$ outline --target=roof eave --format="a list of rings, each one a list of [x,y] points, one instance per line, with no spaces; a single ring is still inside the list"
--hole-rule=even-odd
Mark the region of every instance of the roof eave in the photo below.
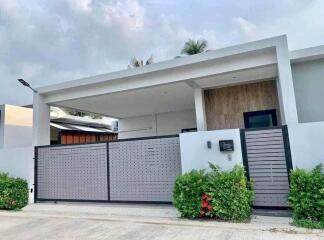
[[[290,57],[291,63],[296,63],[310,61],[321,59],[323,59],[324,57],[324,45],[319,46],[313,47],[298,50],[290,51]]]
[[[284,40],[287,36],[283,35],[279,36],[236,45],[220,49],[208,51],[203,53],[165,61],[137,68],[123,70],[94,76],[70,81],[65,82],[37,88],[38,93],[43,94],[67,89],[91,84],[95,84],[102,83],[108,81],[131,77],[149,73],[171,69],[183,66],[216,59],[230,56],[243,53],[260,50],[261,49],[275,47],[279,41]]]

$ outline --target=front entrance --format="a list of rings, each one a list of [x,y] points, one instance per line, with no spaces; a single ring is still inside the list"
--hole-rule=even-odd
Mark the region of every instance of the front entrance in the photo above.
[[[247,129],[241,130],[241,134],[242,148],[244,164],[247,170],[248,178],[254,182],[254,189],[255,195],[254,206],[261,208],[269,207],[282,208],[288,208],[289,178],[289,172],[292,167],[291,162],[287,127],[282,127],[259,129]]]

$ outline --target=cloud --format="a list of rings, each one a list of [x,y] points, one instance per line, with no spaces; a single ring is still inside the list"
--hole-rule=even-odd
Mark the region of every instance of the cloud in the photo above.
[[[145,17],[145,10],[137,1],[129,0],[125,1],[127,2],[118,2],[115,4],[108,4],[103,6],[104,10],[105,19],[107,23],[111,25],[116,24],[122,26],[124,30],[143,30]]]
[[[236,25],[240,32],[244,34],[248,37],[250,38],[255,36],[256,35],[257,27],[255,24],[242,17],[237,17],[233,18],[234,25]]]
[[[20,7],[18,1],[14,0],[0,0],[0,17],[17,17],[19,13]]]
[[[16,78],[24,78],[34,86],[40,86],[113,71],[122,69],[126,69],[131,57],[136,56],[143,59],[147,58],[152,54],[156,62],[172,58],[179,54],[184,42],[189,38],[204,38],[210,40],[210,45],[216,47],[216,33],[208,29],[190,30],[182,24],[179,18],[165,14],[155,15],[147,15],[146,6],[137,0],[59,0],[47,2],[36,0],[28,2],[11,0],[6,1],[0,0],[1,11],[5,13],[0,16],[3,24],[0,28],[0,54],[5,57],[0,59],[1,73],[0,103],[30,104],[32,100],[27,89],[21,88],[16,82]],[[22,97],[10,96],[12,89],[22,91]]]
[[[18,0],[0,0],[0,104],[5,103],[19,104],[23,105],[32,103],[32,95],[29,90],[20,86],[17,82],[16,78],[25,78],[34,86],[40,86],[113,71],[127,68],[131,57],[135,56],[145,59],[152,54],[156,62],[174,58],[179,55],[185,41],[189,38],[197,39],[202,38],[208,40],[209,49],[213,49],[255,39],[268,37],[279,34],[288,33],[289,45],[295,48],[324,43],[323,37],[324,25],[318,20],[322,15],[320,10],[324,8],[324,1],[318,0],[282,0],[280,5],[276,4],[269,0],[239,3],[235,0],[206,1],[203,5],[200,1],[172,1],[152,0],[148,1],[136,0],[57,0],[53,1],[33,0],[26,1]]]
[[[33,79],[39,76],[42,70],[42,66],[39,64],[37,64],[29,63],[28,62],[26,63],[21,64],[21,73],[24,78],[29,79]]]
[[[168,58],[172,58],[176,55],[179,55],[182,48],[185,42],[189,39],[204,39],[208,40],[208,48],[212,49],[216,48],[218,44],[217,37],[217,33],[212,30],[203,29],[199,31],[190,31],[188,28],[184,27],[178,19],[168,16],[164,16],[159,24],[160,28],[159,29],[159,35],[155,37],[155,41],[158,43],[156,49],[153,48],[154,54],[160,50],[161,51],[158,57],[164,59]],[[159,46],[166,46],[166,48],[162,48]]]
[[[91,12],[91,8],[90,6],[92,2],[92,0],[69,0],[67,1],[71,8],[72,9],[78,12],[88,13]]]

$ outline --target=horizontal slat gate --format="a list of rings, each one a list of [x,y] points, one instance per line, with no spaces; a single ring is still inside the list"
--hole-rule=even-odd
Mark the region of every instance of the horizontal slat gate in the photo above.
[[[254,206],[259,207],[288,207],[288,203],[287,201],[289,190],[289,185],[287,165],[287,159],[283,132],[282,128],[274,128],[276,129],[254,130],[243,130],[244,135],[242,141],[244,141],[246,163],[248,167],[248,173],[250,178],[254,183],[255,199]]]
[[[181,166],[179,140],[179,136],[165,136],[157,138],[156,137],[150,138],[118,140],[101,143],[47,146],[35,147],[35,197],[36,201],[43,201],[47,200],[54,201],[102,201],[107,202],[111,201],[118,202],[172,202],[172,192],[176,177],[181,174]]]

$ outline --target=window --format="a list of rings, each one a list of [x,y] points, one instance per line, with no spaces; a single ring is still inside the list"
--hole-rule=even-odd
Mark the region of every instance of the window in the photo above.
[[[244,115],[244,120],[245,128],[255,128],[270,127],[277,126],[277,117],[275,108],[270,110],[258,111],[249,112],[245,112]]]

